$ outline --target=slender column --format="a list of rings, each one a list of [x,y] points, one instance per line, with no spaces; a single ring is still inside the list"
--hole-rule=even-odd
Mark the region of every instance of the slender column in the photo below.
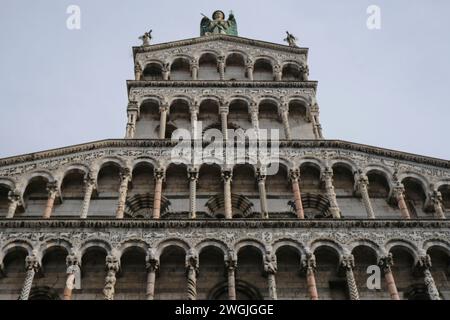
[[[225,56],[219,56],[217,60],[219,73],[220,75],[220,80],[225,80]]]
[[[191,139],[194,140],[195,140],[200,138],[198,132],[197,133],[198,127],[198,118],[199,106],[197,102],[193,102],[195,103],[190,106],[191,127]]]
[[[354,262],[354,256],[350,254],[342,256],[341,265],[341,266],[345,271],[350,298],[352,300],[359,300],[359,295],[356,283],[353,272],[353,269],[355,265]]]
[[[114,255],[108,255],[106,258],[106,268],[107,274],[105,280],[105,286],[103,290],[103,293],[106,300],[114,300],[115,289],[116,277],[116,273],[119,271],[120,267],[120,263],[118,258]]]
[[[165,175],[164,169],[163,168],[159,168],[154,170],[155,183],[154,194],[153,218],[154,219],[159,219],[160,217],[161,204],[162,194],[162,185]]]
[[[228,255],[225,259],[225,266],[227,271],[228,287],[228,294],[229,300],[236,300],[235,279],[235,271],[237,267],[237,255],[235,251],[233,250],[229,250]]]
[[[246,65],[245,64],[247,77],[249,81],[253,81],[254,79],[253,75],[254,69],[254,62],[251,58],[247,58]]]
[[[360,175],[357,178],[357,182],[359,191],[361,195],[365,209],[366,209],[367,215],[369,219],[375,219],[375,215],[372,207],[368,191],[368,187],[369,181],[367,176],[362,174],[358,174]]]
[[[134,138],[136,130],[136,123],[138,116],[139,112],[138,103],[134,101],[130,101],[127,108],[127,116],[128,118],[126,130],[126,139],[130,139]]]
[[[198,60],[196,58],[192,58],[194,59],[191,59],[190,67],[192,80],[198,80],[198,76],[199,64]]]
[[[267,202],[266,190],[265,185],[266,176],[264,170],[262,170],[258,168],[256,172],[256,178],[257,180],[260,199],[261,213],[261,218],[265,219],[269,218],[269,213]]]
[[[81,209],[80,218],[82,219],[86,219],[88,214],[91,199],[93,191],[95,187],[95,178],[90,174],[88,174],[84,179],[84,185],[85,189],[84,193],[84,197]]]
[[[127,167],[120,172],[120,180],[119,195],[118,206],[116,212],[116,218],[118,219],[122,219],[124,218],[124,214],[128,189],[128,186],[131,176],[130,170]]]
[[[19,204],[20,204],[20,194],[16,191],[9,191],[8,195],[9,205],[7,214],[6,218],[9,219],[14,218],[15,213]]]
[[[274,66],[274,77],[275,81],[281,81],[282,79],[282,67],[278,64]]]
[[[308,293],[311,300],[318,300],[318,295],[315,277],[316,263],[315,257],[313,253],[308,252],[306,255],[306,258],[302,260],[302,268],[306,275]]]
[[[264,256],[264,270],[266,274],[268,279],[268,283],[269,297],[272,300],[277,300],[277,296],[276,283],[275,275],[277,271],[277,262],[276,255],[270,250],[268,250],[266,254]]]
[[[147,300],[154,300],[155,291],[155,287],[156,273],[159,269],[159,265],[160,267],[158,256],[157,258],[155,249],[150,249],[146,257],[147,280],[146,296]]]
[[[197,252],[193,249],[190,249],[187,254],[186,257],[187,280],[187,299],[190,300],[196,300],[197,298],[196,281],[198,273],[199,267],[199,261]]]
[[[80,267],[80,262],[78,256],[74,254],[69,254],[66,258],[67,271],[66,272],[67,275],[66,284],[64,291],[64,300],[72,300],[72,293],[73,289],[80,289],[81,272]]]
[[[257,141],[259,137],[259,115],[258,104],[254,101],[253,101],[250,103],[249,110],[251,121],[252,127],[255,132]]]
[[[44,211],[43,218],[45,219],[49,219],[51,216],[53,210],[54,204],[55,199],[57,194],[57,183],[55,182],[51,182],[47,184],[48,200]]]
[[[289,177],[291,181],[292,188],[294,196],[294,200],[296,209],[296,212],[298,219],[304,219],[304,211],[302,202],[301,197],[301,193],[299,185],[299,178],[300,174],[299,170],[290,170],[289,173]]]
[[[32,254],[27,256],[25,260],[26,275],[22,289],[19,298],[19,300],[28,300],[29,296],[32,286],[35,274],[39,271],[40,267],[39,260],[34,250]]]
[[[162,72],[163,80],[169,80],[170,76],[170,63],[164,63],[162,68]]]
[[[135,74],[135,80],[137,81],[142,80],[142,69],[139,63],[137,62],[136,61],[134,70]]]
[[[410,214],[404,198],[404,189],[403,185],[399,182],[397,181],[396,185],[394,186],[393,191],[394,196],[396,199],[401,215],[403,219],[410,219]]]
[[[231,190],[232,172],[229,170],[224,170],[221,175],[224,185],[224,210],[225,218],[228,219],[232,219],[232,207]]]
[[[439,219],[446,219],[442,204],[442,193],[437,190],[433,190],[431,194],[430,195],[431,202],[432,202],[435,214],[435,217]]]
[[[394,278],[391,268],[394,264],[392,255],[390,252],[389,254],[380,258],[378,264],[383,272],[384,274],[385,279],[388,291],[392,300],[400,300],[400,299]]]
[[[288,116],[289,112],[289,108],[287,103],[283,103],[280,109],[280,113],[283,125],[284,126],[285,136],[287,140],[291,140],[291,133]]]
[[[430,270],[432,266],[431,259],[430,257],[427,253],[426,255],[420,256],[417,263],[417,268],[423,273],[424,277],[424,282],[427,288],[428,293],[431,300],[441,300],[441,298]]]
[[[335,218],[340,218],[340,210],[337,202],[336,195],[334,191],[333,180],[333,170],[329,167],[327,167],[324,172],[323,175],[323,180],[325,184],[325,186],[327,197],[330,203],[330,211],[334,219]]]
[[[220,113],[221,120],[222,132],[223,137],[224,141],[227,141],[228,139],[227,120],[228,110],[221,110]]]
[[[167,118],[167,114],[169,109],[169,105],[168,104],[164,104],[160,106],[160,120],[159,135],[159,139],[165,139],[166,127]]]
[[[197,168],[189,168],[188,171],[189,186],[190,192],[190,218],[195,220],[196,216],[196,190],[198,178],[199,173]]]

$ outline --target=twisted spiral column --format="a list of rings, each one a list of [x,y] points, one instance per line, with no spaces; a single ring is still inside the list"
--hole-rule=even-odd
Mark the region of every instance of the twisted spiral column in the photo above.
[[[82,219],[86,219],[88,214],[91,199],[93,191],[95,187],[95,180],[92,176],[92,175],[88,174],[88,175],[84,180],[85,190],[84,197],[81,209],[80,218]]]
[[[346,255],[342,256],[341,265],[341,266],[345,271],[348,289],[349,291],[349,295],[351,300],[359,300],[359,295],[356,283],[354,276],[353,269],[355,265],[354,262],[354,256],[350,254],[351,255]]]
[[[40,266],[38,258],[35,252],[31,253],[33,254],[27,256],[25,260],[26,275],[22,289],[19,298],[19,300],[28,300],[31,290],[35,274],[37,273],[40,268]]]
[[[339,209],[333,184],[333,170],[329,167],[327,167],[324,172],[323,175],[323,179],[325,184],[326,194],[328,199],[330,203],[330,209],[329,209],[333,217],[338,219],[341,217],[340,213],[340,209]]]
[[[186,256],[187,281],[187,299],[190,300],[196,300],[197,298],[196,281],[199,268],[199,262],[198,255],[196,251],[192,249],[191,248]]]
[[[118,205],[116,211],[116,218],[118,219],[122,219],[124,218],[124,214],[128,189],[128,186],[131,176],[130,170],[128,168],[124,169],[120,172],[120,179],[119,194]]]

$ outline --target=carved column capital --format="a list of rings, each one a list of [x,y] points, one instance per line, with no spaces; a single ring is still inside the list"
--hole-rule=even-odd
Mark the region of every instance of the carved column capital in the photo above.
[[[55,181],[51,181],[53,182],[48,182],[46,188],[47,192],[48,192],[50,197],[55,197],[58,192],[58,183]]]
[[[391,268],[394,264],[393,255],[390,253],[388,253],[388,254],[379,258],[378,265],[384,273],[388,273],[391,272]]]
[[[119,271],[120,267],[120,261],[116,255],[112,255],[112,254],[106,256],[106,270],[109,271],[113,271],[117,273]]]
[[[228,270],[235,270],[237,267],[237,253],[233,250],[229,250],[228,253],[225,258],[225,266],[227,269]]]
[[[40,264],[39,259],[36,253],[34,252],[30,255],[26,256],[25,261],[25,269],[28,271],[32,270],[33,271],[36,273],[40,270],[41,265]]]
[[[289,172],[289,179],[292,181],[298,181],[300,178],[300,170],[298,169],[290,169]]]
[[[224,182],[230,182],[232,181],[232,177],[233,175],[231,170],[225,169],[227,170],[222,170],[221,173],[221,177]]]
[[[146,269],[149,271],[155,272],[158,270],[159,270],[160,263],[159,259],[156,255],[156,250],[154,249],[149,249],[147,254],[146,257]]]
[[[275,254],[270,250],[266,252],[266,253],[264,256],[264,270],[266,274],[276,274],[277,270],[277,258]]]
[[[199,259],[197,251],[194,249],[189,249],[188,253],[186,255],[185,266],[188,271],[190,270],[194,270],[197,274],[199,270]]]
[[[189,181],[197,181],[199,177],[199,172],[198,168],[188,168],[187,172],[187,176]]]
[[[346,270],[351,270],[355,267],[354,256],[351,254],[345,254],[347,255],[342,255],[341,258],[340,266],[343,270],[348,271]]]
[[[165,169],[163,168],[155,168],[154,171],[154,176],[156,180],[164,180],[165,178]]]
[[[20,204],[21,200],[20,192],[17,190],[12,190],[8,192],[8,199],[10,202],[14,202],[18,204]]]
[[[309,252],[305,255],[307,256],[302,257],[301,264],[301,268],[302,270],[305,274],[312,273],[310,272],[314,273],[316,269],[316,262],[315,255],[312,253]]]
[[[431,259],[431,257],[427,254],[425,255],[419,256],[416,265],[416,267],[419,271],[430,270],[432,266]]]

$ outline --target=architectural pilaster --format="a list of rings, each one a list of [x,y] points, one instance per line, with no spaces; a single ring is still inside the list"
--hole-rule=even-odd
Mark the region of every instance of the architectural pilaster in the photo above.
[[[114,300],[115,289],[116,277],[116,273],[119,271],[120,267],[120,262],[118,258],[114,255],[108,255],[106,258],[106,268],[107,274],[105,280],[105,286],[103,290],[103,293],[106,300]]]
[[[375,215],[371,203],[368,191],[368,187],[369,181],[367,176],[363,174],[359,174],[356,178],[357,178],[357,183],[358,189],[361,195],[366,212],[369,219],[375,219]]]
[[[196,168],[189,168],[187,173],[189,182],[190,198],[189,196],[190,202],[189,216],[192,220],[196,218],[196,195],[197,183],[199,175],[198,169]]]
[[[264,269],[266,276],[267,274],[268,285],[269,295],[269,299],[273,300],[277,300],[277,295],[276,282],[275,275],[277,271],[277,258],[275,254],[270,250],[268,250],[264,256]]]
[[[407,206],[406,203],[404,195],[404,187],[401,183],[397,181],[396,184],[393,189],[393,194],[397,202],[401,215],[403,219],[410,219],[410,214]]]
[[[193,249],[190,249],[187,254],[186,257],[187,280],[187,299],[190,300],[196,300],[197,298],[196,281],[198,273],[199,267],[199,260],[197,252]]]
[[[301,193],[299,183],[300,171],[297,169],[291,169],[289,172],[289,177],[291,182],[293,194],[294,194],[294,199],[296,210],[297,218],[300,219],[304,219],[304,211],[302,202],[301,197]]]
[[[326,194],[330,204],[330,213],[332,214],[333,218],[337,218],[338,220],[341,216],[340,213],[340,209],[339,209],[333,184],[333,171],[330,167],[326,167],[323,173],[323,178],[322,176],[325,186]]]
[[[153,215],[153,219],[159,219],[160,217],[161,211],[160,213],[161,207],[162,191],[162,187],[163,181],[165,177],[165,170],[162,168],[158,168],[154,170],[155,185],[154,192],[154,200]]]
[[[143,72],[141,67],[139,63],[137,62],[136,61],[134,69],[135,75],[135,80],[138,81],[142,80]]]
[[[431,273],[431,267],[432,265],[430,256],[428,254],[420,256],[419,257],[417,262],[417,266],[418,270],[422,272],[424,277],[424,282],[427,288],[427,291],[431,300],[441,300],[441,298],[438,290],[436,286],[435,282]]]
[[[258,168],[256,172],[256,179],[257,181],[260,200],[261,212],[261,218],[265,219],[269,218],[269,213],[267,201],[266,188],[265,186],[266,176],[264,171]]]
[[[302,261],[302,267],[303,271],[306,275],[307,285],[307,289],[310,300],[318,300],[318,295],[315,277],[316,264],[315,255],[312,253],[308,252],[305,257]]]
[[[88,215],[89,208],[92,195],[93,191],[95,187],[96,182],[95,179],[90,172],[84,179],[84,197],[81,209],[80,218],[82,219],[86,219]]]
[[[120,174],[120,178],[119,195],[118,204],[116,212],[116,218],[119,219],[123,219],[124,217],[124,213],[126,204],[126,200],[128,189],[128,185],[131,178],[131,173],[129,169],[125,168],[121,170]]]
[[[232,219],[232,206],[231,191],[232,171],[230,170],[223,170],[221,174],[222,179],[224,184],[224,209],[225,219]]]
[[[159,269],[160,264],[158,258],[154,249],[150,249],[147,254],[146,259],[147,279],[146,296],[147,300],[154,300],[155,292],[155,287],[156,273]]]
[[[235,251],[231,249],[225,259],[225,267],[227,272],[228,286],[228,296],[229,300],[236,300],[235,278],[235,273],[237,266],[237,255]]]
[[[392,255],[390,252],[388,255],[380,257],[378,264],[384,275],[388,291],[392,300],[400,300],[400,299],[394,278],[391,268],[394,264]]]
[[[35,252],[31,253],[33,254],[27,256],[25,259],[26,276],[24,282],[19,298],[19,300],[28,300],[31,290],[35,274],[39,271],[40,267],[39,259],[38,258]]]
[[[351,253],[347,255],[343,255],[341,258],[341,268],[345,271],[348,289],[349,291],[349,295],[351,300],[359,300],[359,295],[356,283],[354,276],[353,269],[355,265],[354,262],[354,257]]]
[[[17,209],[17,208],[21,202],[21,198],[19,192],[15,191],[9,191],[8,196],[9,203],[8,210],[6,218],[9,219],[13,219]]]
[[[67,268],[66,275],[67,273],[66,283],[63,296],[64,296],[64,300],[72,300],[72,295],[73,289],[80,289],[81,272],[80,267],[80,261],[77,255],[73,254],[69,254],[66,258],[66,262]]]
[[[47,184],[47,188],[48,196],[47,203],[44,212],[43,217],[44,219],[48,219],[51,217],[53,210],[55,199],[57,195],[58,191],[57,183],[55,182],[50,182]]]

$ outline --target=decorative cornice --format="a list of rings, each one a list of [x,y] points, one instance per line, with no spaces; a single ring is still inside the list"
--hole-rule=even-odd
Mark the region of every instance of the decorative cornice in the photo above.
[[[83,152],[107,148],[124,148],[128,147],[137,148],[152,148],[173,147],[179,142],[166,139],[108,139],[65,147],[0,159],[0,167],[21,163],[68,155],[79,152]],[[339,140],[280,140],[280,148],[309,148],[334,149],[336,148],[346,150],[363,152],[372,155],[387,157],[398,160],[415,162],[443,168],[450,168],[450,161],[446,160],[423,156],[387,149],[350,142]]]
[[[307,88],[317,90],[318,81],[227,81],[207,80],[184,81],[176,81],[168,80],[164,81],[142,80],[138,81],[134,80],[127,80],[127,89],[129,93],[131,88],[153,87],[162,88],[182,87],[199,88],[241,88]]]
[[[219,228],[223,229],[232,228],[243,228],[247,229],[264,228],[302,228],[306,229],[313,228],[321,229],[326,228],[418,228],[432,229],[443,228],[450,228],[450,220],[435,219],[405,220],[394,219],[390,220],[375,220],[371,219],[365,220],[360,219],[318,220],[276,219],[266,219],[226,220],[204,219],[151,220],[139,219],[110,219],[106,218],[86,219],[32,219],[23,218],[17,219],[0,220],[0,228],[12,228],[16,229],[21,228],[28,228],[36,230],[40,228],[87,228],[91,229],[100,228],[138,228],[155,229],[178,228]]]
[[[269,49],[283,51],[288,53],[299,54],[304,54],[307,58],[308,52],[308,48],[292,47],[285,45],[279,44],[258,40],[241,37],[226,35],[219,34],[215,35],[205,36],[181,40],[147,46],[137,46],[133,47],[133,55],[134,59],[137,53],[143,53],[173,48],[207,42],[216,41],[226,41],[234,43],[246,44],[247,45],[256,46]]]

